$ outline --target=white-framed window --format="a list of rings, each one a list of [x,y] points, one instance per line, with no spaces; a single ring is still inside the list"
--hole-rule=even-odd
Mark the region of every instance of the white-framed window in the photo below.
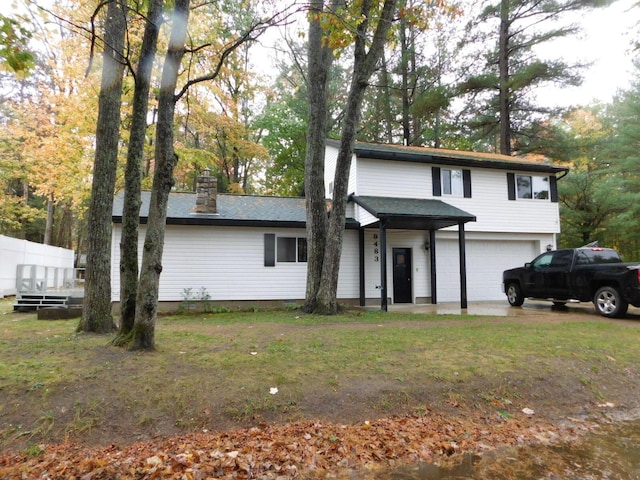
[[[432,184],[434,197],[447,196],[454,196],[468,198],[472,198],[471,170],[467,169],[453,168],[444,168],[432,166]]]
[[[307,263],[307,239],[304,237],[278,237],[272,233],[264,233],[264,267],[276,267],[276,262],[281,263]]]
[[[277,237],[277,263],[291,263],[298,262],[302,263],[307,262],[307,240],[303,237]]]
[[[441,169],[441,175],[442,195],[463,196],[464,191],[463,180],[463,174],[461,169]]]
[[[550,186],[549,177],[545,176],[527,175],[516,175],[516,183],[517,199],[525,199],[548,200],[550,199]]]

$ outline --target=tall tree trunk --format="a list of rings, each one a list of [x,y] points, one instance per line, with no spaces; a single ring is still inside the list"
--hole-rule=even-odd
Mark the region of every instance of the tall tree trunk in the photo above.
[[[389,72],[384,49],[381,58],[382,67],[381,76],[382,80],[381,85],[384,109],[384,116],[386,143],[393,144],[393,125],[394,121],[391,106],[391,91],[390,84],[391,84]]]
[[[409,85],[409,115],[412,121],[411,145],[422,146],[422,124],[420,115],[412,114],[411,109],[415,101],[418,81],[418,70],[416,54],[416,34],[414,26],[410,25],[409,28],[410,39],[409,44],[409,63],[410,67],[409,76],[410,80]]]
[[[510,28],[509,11],[509,0],[501,0],[500,17],[499,48],[499,99],[500,119],[499,117],[500,133],[499,148],[501,154],[507,155],[511,155],[510,94],[511,90],[509,84],[509,32]]]
[[[53,194],[51,194],[47,200],[47,214],[43,244],[48,245],[52,245],[53,234],[54,214],[54,207]]]
[[[363,97],[370,78],[382,54],[388,32],[396,9],[397,0],[385,0],[369,51],[366,51],[367,30],[369,26],[369,18],[372,6],[372,0],[362,0],[361,17],[365,19],[358,27],[354,52],[354,69],[346,107],[334,181],[334,192],[321,278],[314,312],[321,314],[334,314],[338,312],[337,295],[337,288],[346,214],[348,179],[355,143],[355,138]]]
[[[168,197],[174,183],[173,171],[178,159],[173,147],[173,133],[174,115],[177,98],[175,93],[180,65],[185,49],[190,0],[176,0],[172,20],[171,34],[162,74],[162,78],[158,100],[158,119],[156,130],[155,167],[141,269],[136,305],[136,311],[130,348],[134,350],[141,349],[151,350],[155,348],[155,325],[157,317],[159,283],[161,271]]]
[[[105,42],[96,134],[96,141],[91,200],[88,214],[87,261],[83,315],[79,326],[80,330],[102,333],[112,332],[114,325],[111,313],[111,290],[110,279],[111,257],[111,218],[118,152],[122,87],[124,66],[123,53],[126,24],[126,7],[121,0],[110,0],[107,5],[107,17],[105,23]]]
[[[410,105],[409,100],[409,49],[407,37],[407,32],[408,26],[405,18],[403,17],[400,22],[400,34],[401,56],[401,76],[402,82],[401,86],[402,106],[403,145],[411,145],[410,111],[409,110]]]
[[[138,233],[141,196],[142,165],[147,125],[148,101],[152,69],[157,49],[158,34],[162,18],[163,0],[151,0],[148,10],[138,66],[136,72],[129,141],[125,171],[125,186],[122,225],[122,235],[120,245],[120,322],[118,335],[114,341],[115,345],[127,342],[134,325],[139,270],[138,265]]]
[[[305,197],[307,216],[307,225],[306,229],[308,246],[306,298],[303,308],[304,312],[311,312],[315,309],[325,250],[327,231],[327,216],[324,177],[325,144],[327,129],[327,108],[329,70],[333,59],[333,51],[324,44],[320,15],[324,8],[324,0],[311,0],[310,5],[310,16],[308,50],[308,118],[307,141],[305,161]]]

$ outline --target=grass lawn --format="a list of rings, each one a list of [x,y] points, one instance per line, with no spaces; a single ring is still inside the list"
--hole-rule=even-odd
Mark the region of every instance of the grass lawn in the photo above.
[[[638,353],[640,322],[633,320],[615,321],[577,314],[522,317],[445,316],[351,311],[335,317],[311,316],[292,311],[173,315],[158,318],[155,353],[140,353],[109,346],[112,337],[75,333],[78,320],[44,321],[29,313],[12,313],[9,300],[0,302],[0,441],[3,449],[28,448],[39,443],[72,439],[90,444],[129,443],[138,440],[198,431],[219,431],[234,427],[315,419],[348,423],[425,410],[453,413],[474,409],[505,419],[520,415],[523,407],[534,409],[538,415],[552,419],[587,411],[605,402],[634,408],[640,380]]]

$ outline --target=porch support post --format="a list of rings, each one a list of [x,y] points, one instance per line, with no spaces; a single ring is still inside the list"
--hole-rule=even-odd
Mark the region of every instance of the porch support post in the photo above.
[[[458,225],[459,229],[459,252],[460,262],[459,260],[460,268],[460,282],[461,308],[466,310],[468,306],[467,297],[466,266],[466,243],[465,236],[464,223],[460,221]]]
[[[365,258],[364,254],[365,248],[365,235],[364,228],[360,227],[359,230],[359,284],[360,306],[365,306],[366,301],[365,296]]]
[[[382,219],[380,221],[379,233],[380,239],[380,267],[381,283],[380,287],[381,293],[381,311],[388,311],[387,288],[387,270],[386,266],[387,262],[386,257],[386,220]]]
[[[430,247],[429,251],[430,255],[430,272],[431,294],[431,304],[437,304],[437,279],[436,256],[436,239],[435,230],[429,230],[429,241]]]

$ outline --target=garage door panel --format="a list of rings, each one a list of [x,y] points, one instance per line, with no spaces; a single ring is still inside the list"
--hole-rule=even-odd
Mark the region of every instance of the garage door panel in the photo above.
[[[467,240],[466,245],[467,287],[467,296],[469,301],[480,301],[503,300],[504,296],[501,290],[502,272],[507,269],[523,265],[526,261],[530,261],[537,254],[536,242],[528,241],[493,241]],[[438,301],[460,301],[459,263],[458,242],[453,240],[440,240],[437,244],[437,251]]]

